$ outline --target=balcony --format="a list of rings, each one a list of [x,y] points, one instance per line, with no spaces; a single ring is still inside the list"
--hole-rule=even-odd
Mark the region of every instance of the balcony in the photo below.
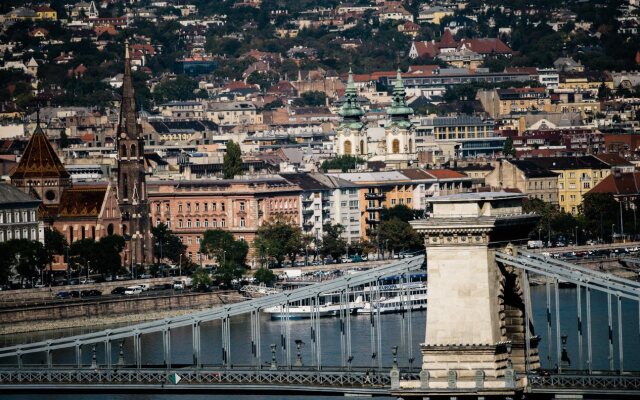
[[[302,202],[308,204],[313,202],[315,200],[311,197],[303,197],[302,200]]]
[[[381,200],[385,198],[385,194],[380,192],[376,193],[368,192],[369,193],[365,193],[365,199],[368,200],[377,200],[375,199]]]
[[[315,211],[311,208],[303,208],[302,210],[302,214],[307,215],[313,214],[314,212]]]
[[[380,219],[378,218],[366,218],[366,223],[370,225],[376,225],[380,223]]]
[[[380,205],[377,205],[373,206],[368,206],[366,207],[366,211],[380,211],[384,209],[384,207]]]

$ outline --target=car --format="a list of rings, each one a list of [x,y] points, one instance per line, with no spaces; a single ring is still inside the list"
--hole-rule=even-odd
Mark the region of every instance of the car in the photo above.
[[[129,286],[131,287],[127,287],[124,293],[126,295],[136,295],[141,294],[143,290],[142,289],[140,286]]]
[[[90,278],[80,278],[80,284],[87,284],[96,283],[96,281]]]
[[[67,291],[59,291],[55,296],[56,298],[61,299],[66,299],[71,298],[71,296],[69,292]]]
[[[81,291],[81,296],[84,297],[94,297],[101,296],[102,294],[102,292],[98,290],[93,289],[91,290],[85,290]]]
[[[68,281],[68,284],[71,285],[77,285],[81,282],[77,279],[72,279]]]
[[[80,296],[80,291],[76,290],[74,290],[69,292],[70,296],[74,298],[79,298]]]
[[[138,276],[140,277],[138,278],[143,279],[148,279],[152,278],[151,274],[142,274]]]
[[[114,294],[121,295],[125,294],[126,287],[115,287],[111,292],[111,294]]]
[[[135,286],[139,286],[142,290],[143,291],[148,291],[151,287],[151,285],[150,284],[142,283],[144,284],[139,284]]]

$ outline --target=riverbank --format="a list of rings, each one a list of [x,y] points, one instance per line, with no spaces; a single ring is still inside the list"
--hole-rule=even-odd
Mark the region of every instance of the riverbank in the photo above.
[[[41,307],[32,307],[16,310],[0,310],[0,335],[72,328],[83,328],[122,324],[131,324],[181,315],[225,304],[236,303],[246,299],[237,292],[211,293],[186,293],[182,295],[162,296],[151,298],[123,298],[92,302],[64,304]]]

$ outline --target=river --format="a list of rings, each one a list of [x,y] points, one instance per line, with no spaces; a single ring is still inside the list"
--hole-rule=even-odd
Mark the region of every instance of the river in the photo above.
[[[398,345],[398,359],[401,366],[409,366],[409,351],[415,358],[412,368],[417,369],[421,359],[419,345],[424,341],[425,311],[412,312],[413,333],[410,347],[406,345],[408,320],[399,314],[382,315],[381,353],[384,365],[390,365],[392,359],[391,348]],[[591,299],[592,317],[593,369],[609,369],[608,347],[607,300],[606,294],[593,292]],[[638,304],[623,299],[622,306],[622,323],[625,371],[640,371],[640,328]],[[576,289],[560,289],[561,334],[568,336],[567,349],[572,369],[579,369]],[[552,329],[552,354],[549,361],[547,356],[546,293],[544,286],[531,287],[535,333],[543,338],[539,346],[543,368],[553,368],[557,363],[555,356],[555,326]],[[353,366],[372,366],[372,354],[369,316],[351,316]],[[232,342],[231,363],[235,365],[250,364],[251,360],[250,352],[239,349],[250,349],[250,322],[248,317],[233,317],[231,325],[231,338]],[[322,361],[324,365],[335,365],[339,363],[341,353],[339,320],[335,318],[323,318],[321,322]],[[201,333],[203,364],[219,364],[222,356],[220,342],[222,329],[217,321],[203,324]],[[271,321],[265,315],[261,329],[263,362],[271,359],[270,343],[279,344],[276,354],[279,364],[285,359],[280,347],[281,321]],[[172,331],[172,363],[191,363],[191,333],[189,327]],[[26,342],[39,341],[89,331],[85,329],[0,336],[0,346]],[[162,339],[160,334],[142,336],[143,363],[162,364]],[[48,399],[73,400],[137,399],[164,400],[175,397],[175,395],[83,395],[46,396]],[[311,359],[310,332],[309,321],[291,321],[291,344],[297,338],[307,343],[301,350],[303,362],[309,363]],[[612,305],[614,359],[615,369],[619,369],[618,350],[617,306],[614,297]],[[55,354],[54,363],[72,363],[75,355],[70,351]],[[291,396],[242,396],[236,398],[261,400],[292,399],[297,397]],[[227,399],[229,395],[212,396],[182,395],[179,399]],[[4,395],[3,400],[29,400],[38,397],[34,395]],[[586,325],[584,332],[583,365],[582,369],[586,369],[587,348]],[[25,363],[41,364],[43,356],[33,356],[24,358]],[[132,343],[125,341],[124,352],[131,355]],[[89,365],[91,354],[86,349],[83,353],[85,363]],[[586,324],[586,305],[583,292],[583,323]],[[552,295],[552,320],[555,325],[554,308]],[[297,352],[292,347],[292,364]],[[98,353],[98,362],[102,360],[102,354]],[[312,397],[317,400],[324,397]]]

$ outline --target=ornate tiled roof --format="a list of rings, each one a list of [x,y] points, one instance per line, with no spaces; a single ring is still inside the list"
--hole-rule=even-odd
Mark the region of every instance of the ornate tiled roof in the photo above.
[[[11,180],[39,177],[42,178],[69,178],[70,176],[63,165],[44,132],[38,124],[28,143],[18,164],[15,169],[10,175]]]
[[[76,187],[68,189],[63,192],[59,208],[57,213],[59,217],[98,217],[108,188],[105,184],[104,186],[86,186]]]

